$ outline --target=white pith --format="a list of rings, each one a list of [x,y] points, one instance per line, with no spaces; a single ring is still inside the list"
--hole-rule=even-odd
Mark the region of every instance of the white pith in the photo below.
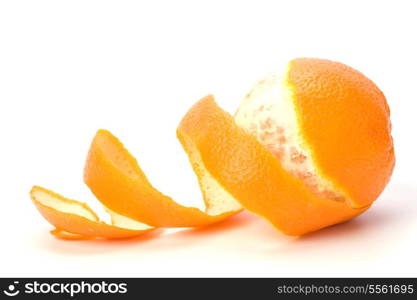
[[[311,151],[301,135],[293,100],[293,91],[287,80],[289,65],[282,74],[276,73],[270,74],[262,80],[258,82],[246,96],[239,107],[234,117],[237,124],[253,136],[272,153],[275,157],[279,159],[283,168],[290,173],[304,182],[311,191],[323,197],[330,198],[340,201],[344,199],[342,193],[338,192],[331,182],[322,176],[319,171],[312,158]]]
[[[62,200],[57,197],[42,190],[36,189],[38,190],[32,191],[32,197],[37,201],[43,205],[48,207],[59,211],[65,213],[74,214],[88,219],[92,221],[97,221],[97,217],[93,214],[80,203],[76,202],[69,202]]]
[[[242,207],[238,201],[217,182],[207,169],[204,164],[200,155],[195,146],[188,137],[184,136],[183,141],[187,145],[189,160],[192,162],[195,173],[199,175],[198,178],[200,186],[205,202],[206,207],[205,212],[209,215],[219,215],[223,213],[240,210]]]
[[[111,224],[114,226],[127,229],[134,230],[144,230],[152,228],[152,226],[146,224],[141,222],[139,222],[124,216],[116,213],[113,211],[107,208],[105,208],[105,209],[110,216],[111,218]]]

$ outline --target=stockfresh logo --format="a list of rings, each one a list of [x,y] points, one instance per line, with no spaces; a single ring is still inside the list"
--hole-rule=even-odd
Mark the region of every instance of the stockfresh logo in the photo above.
[[[72,297],[78,294],[127,294],[127,283],[109,283],[105,281],[95,282],[84,282],[86,281],[64,283],[66,282],[40,282],[35,280],[33,281],[28,281],[23,284],[21,282],[19,290],[19,281],[14,281],[13,284],[9,284],[5,290],[3,291],[6,296],[13,297],[19,294],[30,294],[34,295],[39,294],[63,294]]]
[[[19,283],[19,281],[14,281],[13,284],[9,284],[7,288],[3,291],[5,295],[12,297],[18,295],[20,292],[17,287]]]

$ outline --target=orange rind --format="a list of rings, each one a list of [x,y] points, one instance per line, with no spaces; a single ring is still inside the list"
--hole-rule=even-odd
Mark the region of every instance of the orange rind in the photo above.
[[[100,238],[111,239],[129,238],[138,236],[153,230],[153,228],[144,224],[139,223],[121,216],[117,216],[115,213],[111,213],[112,221],[111,225],[101,221],[94,211],[85,203],[66,198],[56,193],[41,187],[34,186],[30,192],[32,200],[38,210],[46,220],[57,228],[50,233],[60,238],[67,239]]]
[[[125,148],[120,141],[107,130],[99,130],[93,140],[90,149],[84,170],[84,181],[99,200],[108,208],[117,213],[135,220],[157,227],[190,227],[203,226],[220,221],[240,211],[241,206],[228,192],[224,190],[199,161],[198,153],[192,153],[188,152],[191,163],[198,179],[206,206],[206,210],[202,212],[199,208],[182,206],[153,187],[141,169],[136,160]]]
[[[304,140],[310,147],[313,159],[320,169],[323,175],[331,180],[336,188],[341,190],[353,207],[363,207],[371,204],[381,193],[387,184],[392,174],[395,162],[394,148],[391,133],[390,111],[384,95],[375,84],[361,73],[341,63],[320,59],[303,58],[291,61],[288,75],[288,83],[292,86],[294,97],[294,104],[296,108],[301,132]]]
[[[99,130],[92,141],[84,169],[84,181],[113,218],[111,225],[101,222],[96,215],[86,204],[66,198],[40,187],[34,187],[31,192],[32,199],[43,216],[57,228],[51,232],[57,237],[65,239],[134,237],[159,227],[198,227],[221,221],[239,212],[244,208],[268,220],[274,227],[288,235],[301,235],[354,218],[368,209],[381,193],[391,177],[395,162],[389,107],[383,94],[375,84],[358,71],[340,63],[319,59],[302,58],[290,61],[282,71],[271,74],[256,84],[244,99],[233,117],[218,106],[210,95],[197,102],[184,116],[177,129],[177,136],[188,156],[199,183],[206,208],[202,210],[181,205],[159,191],[151,184],[136,160],[116,137],[106,130]]]

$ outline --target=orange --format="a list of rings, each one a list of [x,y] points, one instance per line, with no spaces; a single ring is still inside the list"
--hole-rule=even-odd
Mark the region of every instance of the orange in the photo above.
[[[219,107],[212,96],[207,96],[195,104],[183,118],[177,129],[177,135],[188,156],[199,183],[206,206],[205,211],[180,205],[153,187],[135,159],[115,136],[105,130],[99,130],[92,142],[84,170],[84,181],[109,212],[114,222],[110,225],[100,222],[95,214],[85,204],[65,198],[45,189],[34,187],[30,195],[45,218],[57,228],[52,234],[65,239],[88,237],[116,238],[137,235],[157,227],[185,227],[202,226],[223,220],[245,208],[266,219],[278,229],[288,235],[300,235],[351,219],[367,210],[378,197],[390,179],[395,162],[389,110],[385,97],[375,84],[359,72],[343,64],[322,59],[300,58],[289,62],[281,72],[271,74],[256,84],[244,99],[233,117]]]
[[[274,73],[259,82],[246,97],[235,116],[237,124],[253,135],[279,159],[284,168],[295,176],[303,180],[310,190],[323,197],[329,197],[337,201],[348,201],[352,207],[363,207],[372,203],[380,194],[390,178],[394,165],[394,152],[391,134],[390,112],[385,97],[375,84],[359,72],[343,64],[321,59],[302,58],[291,61],[282,73]]]
[[[322,200],[326,200],[326,206],[339,204],[360,212],[371,205],[383,190],[391,176],[395,161],[393,143],[391,135],[390,113],[385,97],[375,84],[359,72],[343,64],[322,59],[300,58],[289,62],[282,72],[271,74],[256,84],[243,101],[234,118],[236,123],[265,147],[291,176],[300,180],[303,187]],[[253,212],[263,215],[279,228],[290,234],[302,234],[349,219],[344,213],[325,217],[325,208],[316,212],[320,218],[304,215],[308,220],[301,220],[299,214],[295,214],[293,222],[301,223],[313,221],[313,223],[298,230],[282,223],[284,218],[270,209],[258,209],[259,205],[266,205],[267,197],[259,196]],[[293,202],[284,205],[297,205],[298,197],[293,191]],[[309,201],[304,204],[311,208],[314,202]],[[283,189],[288,189],[281,181],[278,185]],[[238,196],[237,198],[244,206],[250,208]],[[304,207],[298,207],[300,213]]]

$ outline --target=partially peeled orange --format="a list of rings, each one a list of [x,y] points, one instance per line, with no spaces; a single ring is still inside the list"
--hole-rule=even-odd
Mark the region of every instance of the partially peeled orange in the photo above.
[[[375,84],[358,71],[340,63],[319,59],[303,58],[290,61],[284,69],[271,74],[256,84],[244,99],[233,117],[219,107],[212,96],[207,96],[195,104],[184,117],[177,129],[177,135],[187,154],[199,181],[206,207],[205,211],[180,205],[153,187],[134,158],[116,137],[106,130],[99,130],[92,142],[85,168],[84,181],[116,220],[122,220],[111,225],[100,222],[93,212],[83,204],[65,198],[43,188],[35,187],[31,193],[32,199],[45,218],[57,228],[53,234],[63,238],[90,236],[106,238],[117,238],[134,236],[158,227],[189,227],[202,226],[223,220],[245,208],[254,213],[267,219],[279,230],[289,235],[300,235],[351,219],[368,209],[384,189],[390,178],[395,162],[389,110],[385,97]]]

